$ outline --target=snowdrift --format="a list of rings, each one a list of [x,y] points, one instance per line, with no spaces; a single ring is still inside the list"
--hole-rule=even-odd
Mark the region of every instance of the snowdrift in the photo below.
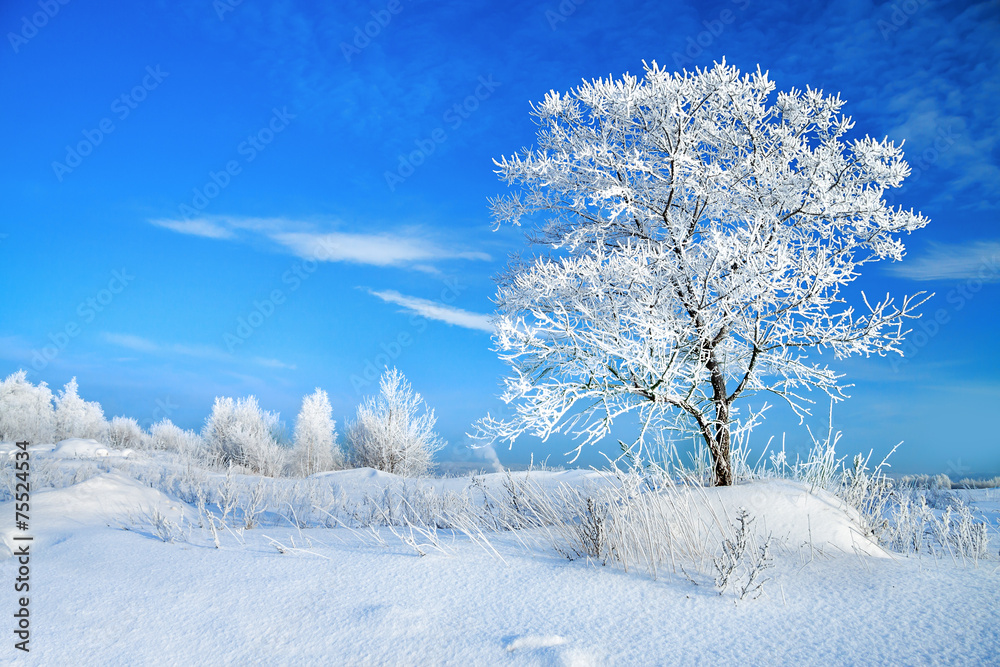
[[[758,540],[771,536],[772,540],[790,550],[807,547],[827,555],[847,554],[852,555],[860,554],[887,559],[890,555],[860,531],[857,513],[839,498],[824,490],[793,481],[776,479],[751,482],[734,486],[704,489],[704,499],[699,510],[703,515],[723,517],[730,526],[735,520],[738,509],[743,507],[754,520],[751,528]]]
[[[62,458],[86,458],[105,457],[109,455],[109,448],[96,440],[91,439],[71,438],[58,442],[53,451],[53,455]]]
[[[5,442],[0,442],[0,456],[6,455],[13,459],[15,452],[21,451],[14,442]],[[28,451],[34,453],[44,453],[51,452],[56,446],[52,444],[35,444],[28,447]]]
[[[172,499],[163,493],[117,473],[108,473],[62,489],[34,492],[31,497],[29,530],[25,534],[14,527],[14,501],[0,503],[0,558],[9,558],[14,549],[13,536],[27,534],[33,537],[32,550],[36,551],[49,545],[63,541],[76,532],[93,528],[122,528],[134,526],[140,528],[150,523],[150,518],[157,514],[179,525],[189,517],[191,509],[182,502]]]

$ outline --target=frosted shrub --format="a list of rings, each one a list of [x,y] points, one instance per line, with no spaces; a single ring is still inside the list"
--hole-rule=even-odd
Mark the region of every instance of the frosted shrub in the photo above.
[[[868,457],[858,454],[854,457],[852,469],[843,466],[840,483],[832,490],[859,513],[859,523],[864,533],[885,546],[885,539],[896,539],[884,535],[889,526],[890,504],[894,494],[894,484],[884,473],[885,459],[873,470],[868,469],[871,453]]]
[[[952,488],[952,483],[950,479],[947,475],[942,473],[932,477],[926,474],[906,475],[898,479],[901,486],[911,487],[919,489],[942,490],[948,490]]]
[[[285,452],[274,439],[273,432],[278,424],[278,415],[261,410],[254,396],[235,400],[223,397],[216,398],[212,412],[206,422],[202,435],[210,453],[221,465],[237,465],[266,476],[278,476],[283,466]]]
[[[151,426],[149,437],[145,440],[147,448],[160,450],[177,452],[183,454],[194,454],[201,449],[201,439],[196,432],[182,429],[174,424],[168,419],[164,419]]]
[[[414,393],[410,384],[396,368],[384,373],[380,381],[380,394],[376,397],[368,397],[358,409],[356,419],[348,425],[347,438],[355,464],[405,476],[417,476],[426,474],[430,467],[433,454],[444,445],[433,429],[436,420],[433,410],[428,409],[419,393]]]
[[[318,388],[314,393],[304,398],[295,428],[293,449],[290,455],[292,475],[304,477],[320,472],[334,469],[343,465],[343,456],[335,440],[335,422],[332,418],[332,409],[326,392]]]
[[[61,440],[69,438],[85,438],[99,440],[103,440],[108,425],[104,417],[103,411],[99,403],[85,401],[78,394],[78,386],[75,376],[64,388],[55,401],[56,439]]]
[[[733,587],[741,600],[749,596],[755,599],[763,593],[763,584],[768,580],[762,577],[764,571],[773,565],[770,550],[770,536],[767,537],[762,545],[757,545],[750,527],[754,520],[743,507],[738,509],[737,519],[733,526],[734,533],[732,538],[726,538],[723,542],[721,555],[713,559],[716,575],[715,583],[721,594],[728,588]]]
[[[971,510],[965,503],[958,501],[953,508],[948,508],[941,517],[932,519],[934,537],[940,545],[963,559],[969,559],[976,565],[979,560],[988,556],[989,548],[989,537],[986,523],[976,521]]]
[[[692,482],[680,486],[667,476],[632,467],[626,470],[616,468],[597,484],[585,487],[562,483],[548,489],[528,476],[506,477],[498,494],[480,480],[473,479],[474,489],[485,497],[480,525],[491,530],[519,530],[523,528],[540,528],[535,534],[558,554],[570,560],[586,559],[591,562],[620,567],[626,571],[644,571],[655,581],[666,571],[678,572],[690,568],[698,572],[709,572],[718,544],[718,532],[713,526],[722,526],[722,520],[710,508],[701,486]],[[703,521],[698,506],[709,508],[709,521]]]
[[[52,393],[43,381],[36,387],[26,380],[26,372],[21,370],[0,381],[0,441],[27,441],[33,443],[47,443],[53,440],[55,433],[55,414],[52,403]]]
[[[903,553],[920,553],[924,544],[928,524],[934,521],[934,515],[923,495],[898,494],[896,503],[890,512],[891,520],[886,522],[887,527],[880,540],[881,544],[895,551]]]
[[[977,479],[965,478],[956,483],[954,488],[967,489],[991,489],[1000,488],[1000,476],[996,476],[991,479]]]
[[[105,442],[110,446],[117,449],[137,448],[142,446],[145,437],[141,428],[135,419],[119,416],[115,416],[108,424]]]

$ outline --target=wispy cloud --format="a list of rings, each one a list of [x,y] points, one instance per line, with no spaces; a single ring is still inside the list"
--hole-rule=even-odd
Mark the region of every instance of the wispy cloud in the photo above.
[[[226,227],[211,221],[203,219],[193,220],[176,220],[156,219],[150,221],[151,224],[183,234],[191,235],[215,239],[232,239],[236,237],[235,233]]]
[[[406,310],[420,315],[427,318],[470,329],[493,333],[495,329],[491,322],[491,316],[472,312],[429,300],[401,294],[393,290],[376,291],[370,290],[370,293],[386,302],[401,306]]]
[[[108,332],[104,332],[101,337],[105,342],[120,347],[147,354],[174,355],[206,360],[229,363],[242,361],[236,357],[216,347],[204,345],[193,345],[174,343],[160,343],[136,335]],[[259,366],[279,369],[294,370],[297,366],[274,359],[255,357],[249,361]]]
[[[136,351],[143,352],[152,353],[160,351],[161,347],[155,343],[147,339],[134,335],[105,332],[102,337],[105,341],[114,345]]]
[[[264,367],[288,370],[295,370],[296,366],[293,364],[288,364],[279,360],[259,357],[255,357],[252,362]]]
[[[410,268],[422,271],[436,271],[432,262],[453,259],[487,261],[492,258],[487,253],[444,246],[417,230],[411,229],[394,233],[363,234],[332,231],[316,231],[315,224],[279,219],[220,217],[207,217],[193,220],[150,220],[151,224],[180,233],[216,239],[233,240],[264,240],[301,258],[329,262],[345,262],[384,267],[389,266]]]
[[[889,272],[899,277],[921,281],[944,280],[979,280],[983,282],[1000,282],[1000,242],[992,241],[978,241],[968,244],[949,245],[933,243],[924,255],[904,260],[901,264],[888,267]]]

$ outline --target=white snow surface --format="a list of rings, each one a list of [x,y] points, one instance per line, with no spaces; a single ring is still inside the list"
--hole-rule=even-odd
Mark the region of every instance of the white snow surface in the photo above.
[[[735,604],[733,595],[720,595],[710,580],[669,575],[654,581],[642,574],[544,553],[528,553],[510,533],[489,536],[504,562],[462,537],[444,539],[449,555],[434,553],[421,557],[382,528],[385,548],[345,528],[299,530],[289,525],[246,530],[242,542],[225,533],[220,550],[203,537],[166,543],[148,525],[154,511],[190,529],[196,509],[119,473],[104,473],[63,489],[36,491],[32,497],[31,653],[14,652],[11,639],[0,651],[0,662],[39,665],[680,665],[692,664],[845,665],[995,664],[1000,651],[1000,584],[996,556],[975,568],[942,558],[908,558],[883,552],[863,539],[836,498],[792,482],[774,481],[707,491],[699,512],[732,517],[741,506],[756,516],[755,529],[783,542],[761,599]],[[319,474],[348,494],[374,493],[399,479],[370,469]],[[594,472],[569,471],[562,473],[530,473],[545,482],[601,483]],[[0,503],[0,534],[9,545],[15,506]],[[469,479],[421,480],[442,490],[464,488]],[[10,583],[16,575],[16,560],[0,559],[0,579]],[[998,498],[983,492],[981,501],[995,504]]]
[[[66,458],[84,458],[105,457],[109,455],[109,448],[96,440],[79,438],[71,438],[63,440],[56,444],[53,454],[56,456]]]
[[[52,546],[94,528],[110,527],[114,529],[146,528],[155,512],[179,525],[194,512],[188,505],[118,473],[106,473],[62,489],[43,491],[32,495],[30,505],[30,534],[33,538],[31,546],[32,553],[37,554],[45,551]],[[16,547],[12,537],[23,532],[15,530],[14,502],[0,503],[0,557],[9,557]]]
[[[0,455],[6,455],[13,459],[15,453],[22,450],[13,442],[0,441]],[[27,447],[27,452],[51,452],[56,446],[52,444],[34,444]]]
[[[858,553],[881,558],[891,557],[887,552],[863,535],[856,522],[857,512],[831,493],[802,483],[779,479],[720,488],[705,489],[706,507],[698,507],[701,513],[706,514],[709,507],[715,515],[727,517],[730,524],[734,521],[733,508],[745,508],[754,519],[752,530],[759,540],[769,535],[776,542],[787,549],[806,547],[852,555]]]
[[[133,449],[114,449],[94,439],[70,438],[61,441],[55,445],[43,445],[37,451],[51,451],[54,456],[62,458],[82,459],[111,457],[126,458],[133,454]]]

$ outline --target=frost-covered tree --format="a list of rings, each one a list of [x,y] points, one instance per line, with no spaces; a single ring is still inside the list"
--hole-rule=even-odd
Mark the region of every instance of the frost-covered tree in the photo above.
[[[102,407],[99,403],[86,401],[79,396],[76,378],[74,377],[68,382],[55,400],[56,437],[59,441],[69,438],[81,438],[103,440],[108,425],[105,419]]]
[[[110,446],[117,449],[124,449],[141,447],[146,436],[136,419],[122,416],[116,416],[110,420],[108,424],[105,438],[105,442]]]
[[[346,436],[355,465],[369,467],[403,476],[417,476],[425,474],[430,468],[433,456],[444,444],[433,430],[436,420],[433,409],[428,409],[420,394],[413,391],[411,385],[396,368],[384,372],[380,380],[380,394],[375,397],[368,397],[357,410],[356,419],[348,425]]]
[[[211,414],[206,421],[202,435],[211,455],[222,465],[237,465],[266,476],[279,476],[283,466],[285,451],[275,440],[274,433],[279,423],[278,414],[261,410],[254,396],[234,400],[227,397],[217,397]]]
[[[840,113],[842,100],[813,89],[779,92],[763,71],[745,75],[722,62],[709,69],[672,74],[653,63],[643,76],[592,81],[566,94],[551,92],[532,110],[538,125],[537,148],[496,162],[499,176],[513,191],[490,202],[497,225],[539,215],[543,220],[532,240],[542,251],[533,261],[514,264],[499,283],[496,343],[500,356],[514,368],[502,398],[516,407],[511,419],[480,421],[480,437],[512,443],[522,434],[569,433],[579,440],[574,452],[605,437],[614,421],[629,412],[639,418],[638,438],[625,448],[638,455],[649,432],[674,429],[703,438],[712,455],[716,484],[731,484],[730,439],[737,429],[751,427],[757,415],[737,413],[736,400],[767,391],[786,400],[801,418],[810,404],[802,390],[817,389],[838,400],[844,397],[841,376],[814,359],[813,351],[831,351],[834,357],[896,353],[922,296],[872,301],[860,294],[861,311],[848,305],[846,290],[866,263],[904,256],[900,235],[923,227],[929,221],[918,213],[890,207],[883,196],[910,174],[899,147],[885,139],[847,138],[854,122]]]
[[[293,447],[290,458],[293,475],[305,477],[320,471],[332,470],[342,465],[344,457],[336,443],[335,428],[336,424],[332,417],[332,409],[327,393],[318,387],[314,393],[304,398],[295,426]]]
[[[147,448],[151,449],[177,452],[183,454],[197,454],[201,449],[202,441],[199,435],[192,431],[182,429],[174,424],[168,419],[164,419],[151,425],[149,435],[144,441]]]
[[[37,386],[26,380],[26,371],[20,370],[0,382],[0,441],[27,441],[33,444],[52,442],[55,434],[55,418],[52,393],[43,381]]]

